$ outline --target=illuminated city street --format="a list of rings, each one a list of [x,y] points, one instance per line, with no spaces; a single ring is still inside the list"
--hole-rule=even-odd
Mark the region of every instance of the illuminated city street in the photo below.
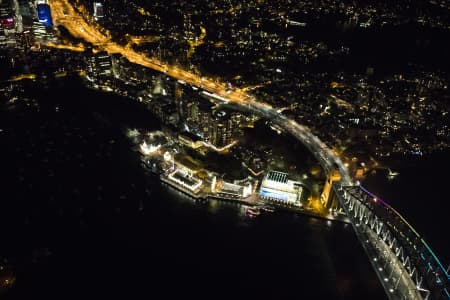
[[[445,222],[446,218],[441,188],[450,146],[449,107],[450,65],[446,57],[450,47],[450,6],[442,1],[370,1],[366,3],[330,1],[181,1],[34,0],[0,0],[0,123],[0,142],[8,146],[1,150],[5,195],[0,205],[4,249],[0,249],[0,294],[16,300],[49,294],[49,299],[62,299],[69,290],[78,298],[92,288],[88,298],[113,295],[159,298],[162,291],[168,299],[201,295],[210,299],[222,294],[226,298],[295,299],[331,299],[450,300],[450,279]],[[81,288],[72,286],[83,276]]]
[[[100,30],[89,24],[85,21],[83,17],[78,15],[73,7],[66,1],[51,0],[50,2],[55,23],[63,25],[75,36],[82,38],[86,41],[95,45],[111,54],[120,53],[131,62],[162,72],[176,79],[181,80],[189,84],[203,89],[220,97],[225,101],[234,102],[245,106],[251,111],[264,116],[267,118],[276,120],[292,134],[305,143],[305,144],[316,156],[321,163],[327,170],[331,170],[336,163],[347,185],[352,182],[347,172],[346,168],[338,157],[322,142],[305,127],[292,120],[288,120],[280,113],[266,104],[258,101],[252,96],[238,90],[230,90],[226,88],[224,84],[217,83],[174,66],[168,65],[154,58],[150,58],[131,49],[123,47],[111,41],[111,38],[101,33]]]
[[[89,24],[86,20],[88,16],[81,16],[76,13],[74,8],[66,1],[55,1],[50,2],[55,23],[63,25],[75,36],[83,39],[101,49],[106,51],[110,54],[119,53],[133,63],[138,64],[165,73],[169,76],[193,86],[200,88],[210,93],[210,96],[216,100],[233,103],[243,106],[250,112],[261,116],[278,124],[295,137],[303,142],[308,149],[313,153],[324,169],[329,174],[334,168],[339,171],[341,179],[340,186],[348,186],[353,185],[353,181],[350,176],[347,169],[337,155],[305,127],[287,118],[271,106],[261,102],[238,89],[228,89],[224,84],[218,83],[186,71],[178,67],[168,65],[154,58],[150,58],[143,54],[136,52],[130,48],[120,46],[112,41],[109,36],[101,33],[101,29],[96,28],[94,24]],[[404,285],[406,290],[400,292],[400,294],[412,299],[419,297],[419,294],[412,295],[407,291],[415,284],[403,275],[401,280],[407,280]],[[378,236],[367,235],[367,238],[371,239],[373,244],[377,244]],[[392,263],[398,265],[399,263],[395,255],[391,255],[391,259]],[[402,274],[406,273],[401,269],[395,267],[395,274]],[[376,269],[383,277],[388,275],[383,273],[382,269]],[[376,247],[377,251],[386,252],[383,248]],[[446,276],[449,281],[449,279],[448,273]],[[358,227],[354,227],[357,232]],[[380,254],[376,254],[374,258]]]

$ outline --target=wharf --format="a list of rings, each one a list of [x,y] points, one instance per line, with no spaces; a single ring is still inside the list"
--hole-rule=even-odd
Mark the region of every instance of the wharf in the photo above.
[[[281,205],[274,203],[267,202],[261,201],[251,201],[244,199],[234,198],[221,196],[216,194],[213,194],[202,192],[195,193],[175,182],[170,180],[163,175],[159,176],[161,181],[178,190],[191,197],[196,200],[214,200],[230,202],[255,207],[269,205],[280,211],[287,211],[306,215],[312,217],[333,221],[337,221],[347,223],[351,223],[348,217],[344,215],[337,214],[337,215],[329,213],[323,214],[317,213],[302,207],[296,207]]]

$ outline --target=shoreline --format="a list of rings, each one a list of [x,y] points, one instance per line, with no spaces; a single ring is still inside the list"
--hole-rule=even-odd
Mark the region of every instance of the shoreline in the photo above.
[[[221,196],[202,193],[197,194],[166,178],[162,175],[158,175],[154,174],[162,183],[166,184],[170,187],[175,189],[196,200],[210,201],[211,200],[222,201],[231,203],[235,203],[241,205],[246,205],[252,207],[257,207],[262,205],[262,203],[251,202],[241,199],[233,199],[222,197]],[[343,216],[339,215],[334,216],[330,214],[325,215],[321,214],[317,214],[309,211],[303,208],[293,207],[289,207],[273,203],[267,204],[271,206],[277,210],[300,214],[305,216],[312,217],[319,219],[331,221],[335,221],[347,224],[351,224],[351,223],[347,216]]]

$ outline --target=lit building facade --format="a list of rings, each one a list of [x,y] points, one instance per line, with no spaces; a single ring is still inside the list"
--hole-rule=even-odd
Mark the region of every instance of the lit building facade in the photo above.
[[[31,28],[35,41],[40,42],[56,42],[57,38],[53,32],[41,22],[33,22]]]
[[[222,151],[232,146],[239,138],[242,134],[241,123],[245,119],[241,113],[229,109],[217,108],[216,104],[204,97],[200,97],[198,91],[186,86],[182,83],[176,81],[175,86],[174,100],[180,123],[180,127],[202,139],[205,143],[205,145],[216,151]]]
[[[248,197],[252,194],[252,187],[251,183],[247,183],[246,185],[241,185],[233,183],[222,181],[220,185],[220,189],[216,191],[219,196],[227,198],[238,199],[242,199]]]
[[[104,17],[104,13],[103,4],[99,2],[94,2],[93,5],[94,12],[94,16],[97,20]]]
[[[113,76],[112,69],[112,58],[105,52],[101,52],[94,54],[88,58],[87,64],[88,68],[88,75],[99,84],[110,84]]]
[[[170,180],[191,191],[195,193],[197,193],[200,189],[202,185],[202,180],[199,179],[192,176],[191,173],[182,169],[177,169],[172,173],[168,175],[169,180]]]
[[[231,143],[232,133],[232,125],[230,115],[223,111],[215,111],[213,114],[213,122],[210,127],[211,131],[209,137],[209,142],[213,145],[218,148],[223,147]]]
[[[265,176],[262,182],[260,189],[260,195],[263,199],[267,200],[280,201],[288,204],[292,204],[299,205],[303,190],[301,183],[296,181],[290,180],[288,178],[288,174],[286,173],[275,171],[269,171]]]
[[[47,27],[52,27],[53,25],[52,17],[50,8],[49,4],[45,3],[38,3],[37,6],[38,17],[38,21],[45,25]]]
[[[0,29],[13,29],[15,24],[14,19],[14,12],[11,5],[10,1],[0,1]]]

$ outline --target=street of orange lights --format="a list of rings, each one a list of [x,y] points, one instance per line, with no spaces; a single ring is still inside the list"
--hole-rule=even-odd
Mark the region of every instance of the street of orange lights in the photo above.
[[[251,106],[258,111],[265,111],[269,112],[273,110],[271,106],[263,102],[244,92],[244,89],[229,89],[225,84],[194,74],[179,67],[166,64],[154,57],[149,57],[143,53],[138,52],[129,47],[120,45],[113,41],[109,32],[96,24],[83,7],[76,9],[83,13],[78,13],[68,0],[49,0],[55,25],[63,25],[74,36],[82,39],[94,45],[98,50],[102,50],[112,54],[119,53],[131,62],[166,74],[171,77],[185,82],[190,85],[198,87],[227,101]],[[324,143],[320,142],[317,137],[313,135],[307,127],[299,124],[290,119],[288,126],[292,126],[293,134],[304,140],[307,135],[310,141],[314,141],[316,150],[324,149]],[[330,164],[330,161],[340,162],[340,171],[347,173],[346,169],[335,154],[329,151],[325,154],[334,157],[326,163],[319,154],[319,159],[326,164]],[[351,182],[350,177],[346,175],[347,181]]]
[[[188,84],[202,88],[207,91],[228,99],[233,102],[241,102],[249,100],[251,97],[240,89],[228,89],[223,83],[215,82],[209,79],[194,74],[175,66],[170,66],[155,58],[149,57],[130,48],[131,47],[122,46],[112,41],[109,33],[102,33],[107,31],[94,24],[89,24],[86,19],[79,15],[73,6],[66,0],[49,0],[55,25],[63,25],[71,34],[92,44],[98,48],[107,52],[110,54],[119,53],[133,63],[141,65],[164,73],[173,78],[184,81]],[[79,11],[85,12],[84,8],[78,8]]]

